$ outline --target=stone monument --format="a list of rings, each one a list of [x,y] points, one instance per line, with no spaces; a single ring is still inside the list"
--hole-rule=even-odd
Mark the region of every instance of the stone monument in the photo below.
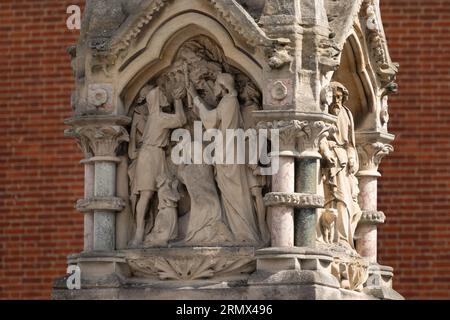
[[[81,34],[77,45],[69,48],[77,87],[72,96],[73,117],[67,120],[66,136],[75,138],[84,154],[85,196],[75,206],[84,216],[84,251],[68,257],[68,264],[81,269],[81,290],[68,290],[66,277],[55,280],[53,298],[59,299],[403,299],[392,287],[393,269],[377,263],[377,226],[385,222],[385,214],[377,210],[378,167],[382,158],[392,152],[393,135],[388,132],[388,95],[396,91],[395,79],[399,66],[390,60],[377,0],[87,0]],[[269,132],[263,145],[271,164],[278,164],[272,174],[264,174],[268,166],[260,160],[250,164],[248,151],[239,163],[239,148],[233,148],[233,163],[217,161],[231,153],[225,132],[246,130],[245,145],[251,146],[258,132]],[[212,161],[201,161],[208,148],[206,141],[194,138],[215,131],[214,141],[227,141],[224,147],[214,149]],[[178,150],[184,154],[184,162],[173,161]],[[173,139],[180,132],[184,132],[183,139]],[[204,150],[199,159],[196,147]]]

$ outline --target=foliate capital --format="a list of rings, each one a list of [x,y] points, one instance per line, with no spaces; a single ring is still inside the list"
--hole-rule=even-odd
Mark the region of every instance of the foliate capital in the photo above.
[[[374,143],[365,143],[357,145],[357,148],[360,161],[360,171],[358,172],[358,176],[380,176],[378,169],[382,159],[389,154],[395,150],[390,144],[379,142]]]

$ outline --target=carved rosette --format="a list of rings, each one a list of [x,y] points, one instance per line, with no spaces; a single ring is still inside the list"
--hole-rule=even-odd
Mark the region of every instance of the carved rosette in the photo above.
[[[291,193],[273,192],[266,194],[264,199],[266,206],[270,207],[273,206],[284,206],[298,208],[323,208],[325,202],[324,197],[318,195],[312,194]]]
[[[387,155],[394,151],[394,149],[391,145],[379,142],[374,143],[364,143],[357,146],[358,153],[360,161],[360,171],[358,172],[358,176],[380,176],[378,169],[382,159]]]
[[[96,157],[112,157],[116,156],[116,152],[119,147],[121,143],[129,141],[129,135],[126,129],[121,126],[106,125],[104,126],[90,126],[82,127],[74,129],[76,136],[81,138],[84,144],[86,144]]]

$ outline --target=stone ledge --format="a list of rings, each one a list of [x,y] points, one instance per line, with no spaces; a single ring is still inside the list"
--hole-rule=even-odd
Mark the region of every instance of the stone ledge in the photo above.
[[[78,200],[78,201],[75,207],[78,211],[85,213],[95,211],[110,211],[119,212],[123,211],[126,205],[124,200],[120,198],[112,197],[95,197],[97,198],[84,199]]]
[[[264,199],[266,206],[270,207],[273,206],[285,206],[297,208],[324,208],[325,201],[323,197],[318,195],[312,194],[291,193],[273,192],[266,195]]]

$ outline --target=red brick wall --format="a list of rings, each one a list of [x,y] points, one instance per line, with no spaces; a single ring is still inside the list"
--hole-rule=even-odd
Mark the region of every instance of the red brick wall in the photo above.
[[[78,32],[70,31],[66,28],[66,6],[82,1],[68,0],[0,0],[0,202],[0,299],[49,298],[53,279],[65,273],[67,254],[82,250],[82,215],[73,209],[74,201],[83,195],[83,169],[77,164],[81,155],[73,141],[64,137],[63,120],[71,116],[70,96],[73,85],[72,74],[66,48],[77,40]]]
[[[391,122],[389,130],[398,135],[394,145],[395,153],[384,161],[381,169],[384,177],[380,179],[380,209],[385,211],[387,218],[387,224],[380,228],[380,259],[382,263],[393,266],[396,270],[395,284],[397,289],[408,298],[441,298],[450,299],[450,118],[450,0],[427,0],[422,1],[400,0],[381,0],[383,19],[393,59],[401,64],[398,80],[399,86],[399,95],[392,97],[390,105]]]
[[[1,0],[0,5],[0,173],[0,299],[49,298],[53,279],[66,273],[65,255],[82,250],[82,215],[73,209],[74,202],[83,195],[83,169],[77,163],[82,156],[73,141],[63,137],[63,120],[71,115],[69,97],[73,86],[69,58],[64,50],[76,41],[79,32],[66,30],[65,23],[67,5],[80,4],[84,0]],[[380,262],[396,268],[395,287],[408,298],[450,298],[450,170],[447,166],[450,153],[450,109],[446,109],[450,102],[450,0],[413,1],[409,0],[381,0],[383,17],[393,59],[401,63],[401,71],[399,76],[400,94],[391,98],[391,131],[397,134],[394,154],[384,160],[381,170],[384,176],[380,181],[380,209],[385,211],[389,222],[380,228]]]

